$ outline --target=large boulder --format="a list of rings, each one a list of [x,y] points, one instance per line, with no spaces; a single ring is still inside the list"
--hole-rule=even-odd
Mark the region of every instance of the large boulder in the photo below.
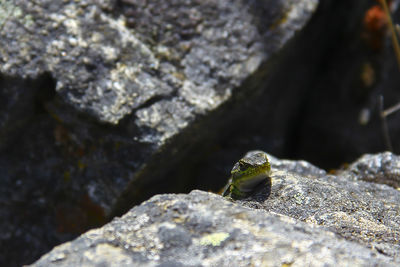
[[[94,266],[102,265],[113,266],[310,266],[398,266],[400,262],[400,214],[400,191],[386,185],[358,180],[347,179],[355,172],[347,170],[331,175],[305,161],[281,160],[271,157],[272,174],[271,182],[259,187],[254,195],[239,201],[230,201],[216,194],[199,191],[193,191],[188,195],[180,194],[158,195],[132,209],[126,214],[101,228],[89,231],[75,240],[56,247],[31,266],[73,266],[77,265]],[[399,164],[398,158],[393,157],[393,164]],[[383,160],[385,154],[374,156]],[[355,164],[366,161],[362,159]]]
[[[1,247],[0,265],[18,265],[31,262],[54,245],[72,238],[92,227],[100,226],[115,215],[157,192],[180,191],[186,189],[190,179],[165,175],[169,172],[203,157],[202,152],[214,144],[210,140],[241,127],[236,122],[237,114],[243,114],[244,105],[249,105],[267,87],[273,95],[289,92],[273,85],[272,79],[282,66],[296,65],[289,55],[296,54],[296,43],[301,40],[306,43],[308,31],[295,38],[296,34],[304,28],[317,6],[318,0],[285,1],[203,0],[150,1],[130,0],[36,1],[7,0],[0,3],[0,82],[1,86],[0,125],[0,187]],[[290,108],[280,105],[282,112],[277,129],[285,129],[286,119],[299,107],[296,98],[291,98]],[[306,88],[299,86],[290,96],[301,95]]]

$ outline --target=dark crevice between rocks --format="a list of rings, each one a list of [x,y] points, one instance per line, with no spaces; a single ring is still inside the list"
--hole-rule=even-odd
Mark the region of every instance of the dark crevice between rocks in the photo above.
[[[37,85],[33,87],[37,87],[37,92],[35,95],[34,101],[35,105],[35,114],[46,113],[47,113],[46,106],[45,108],[46,103],[47,103],[53,100],[56,95],[56,90],[55,92],[56,84],[56,80],[52,77],[50,73],[46,73],[42,75],[41,76],[39,80],[38,78]]]
[[[2,118],[1,133],[1,148],[2,156],[0,160],[1,185],[2,193],[0,198],[3,208],[1,212],[2,222],[3,231],[0,248],[4,256],[0,257],[0,266],[14,266],[18,262],[28,263],[32,257],[31,252],[35,249],[24,247],[29,243],[34,248],[40,248],[41,252],[45,252],[44,248],[49,249],[54,245],[60,242],[60,240],[54,241],[54,237],[48,234],[52,229],[46,229],[46,234],[36,230],[44,225],[43,220],[48,214],[49,208],[43,200],[46,194],[32,189],[37,182],[37,177],[31,176],[24,181],[25,172],[36,168],[36,162],[41,160],[34,157],[39,150],[46,150],[46,140],[50,135],[36,132],[31,129],[46,127],[51,120],[46,110],[46,103],[53,100],[55,93],[55,81],[49,73],[44,73],[36,79],[23,79],[19,77],[1,77],[0,92],[5,95],[0,99],[7,99],[8,103],[1,103],[2,114],[7,114],[7,118]],[[31,150],[31,140],[35,134],[43,134],[42,141],[37,149]],[[7,225],[3,223],[7,223],[16,227],[9,231]],[[16,165],[25,163],[24,168],[18,169]],[[43,243],[36,242],[43,239]],[[28,163],[30,157],[32,162]],[[7,235],[12,236],[10,240]]]
[[[4,149],[20,136],[21,131],[30,121],[35,115],[45,113],[45,103],[51,100],[55,95],[55,82],[49,73],[44,73],[36,79],[22,79],[18,77],[13,77],[2,75],[0,77],[0,95],[1,93],[0,109],[2,125],[0,125],[0,149]]]
[[[363,3],[343,1],[335,1],[335,3],[329,5],[327,1],[321,1],[319,10],[313,20],[322,19],[326,21],[322,28],[326,33],[317,38],[316,43],[312,43],[312,47],[323,45],[325,51],[319,56],[321,57],[308,90],[304,92],[299,101],[300,105],[298,110],[288,124],[288,129],[285,138],[285,144],[283,152],[280,156],[295,159],[303,159],[308,160],[317,166],[328,169],[337,167],[344,163],[342,154],[335,159],[332,155],[326,162],[322,157],[309,155],[300,148],[304,137],[300,132],[306,132],[310,135],[314,135],[314,132],[307,132],[307,128],[306,119],[313,112],[315,112],[314,106],[315,96],[319,89],[316,85],[322,81],[321,76],[325,78],[324,75],[336,66],[331,66],[337,56],[341,56],[340,52],[348,46],[351,39],[358,38],[355,34],[359,32],[357,28],[359,28],[362,21],[362,16],[368,5],[367,0]],[[323,135],[315,138],[322,150],[315,153],[321,153],[325,142]],[[330,112],[337,112],[331,108]]]

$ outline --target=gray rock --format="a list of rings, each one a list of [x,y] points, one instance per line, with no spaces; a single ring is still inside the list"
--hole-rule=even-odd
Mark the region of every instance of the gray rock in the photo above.
[[[281,266],[285,264],[293,264],[293,266],[335,266],[342,265],[379,266],[395,266],[394,262],[388,257],[357,244],[336,236],[322,227],[307,224],[283,215],[245,208],[230,202],[217,195],[200,191],[194,191],[188,195],[159,195],[134,208],[120,219],[116,219],[102,228],[90,231],[74,241],[58,246],[31,266],[73,266],[77,265],[94,266],[212,266]],[[158,209],[159,216],[148,215]]]
[[[388,186],[368,182],[347,180],[347,174],[328,175],[305,161],[290,161],[271,158],[272,168],[271,189],[264,186],[247,199],[234,202],[217,195],[196,190],[187,195],[181,194],[158,195],[132,209],[122,217],[118,218],[101,228],[90,231],[71,242],[58,246],[31,266],[72,266],[76,265],[95,266],[100,264],[111,266],[274,266],[290,265],[297,266],[397,266],[400,262],[400,249],[399,245],[400,233],[400,192]],[[282,166],[293,166],[286,170]]]
[[[390,152],[384,152],[386,153],[374,154],[368,154],[364,155],[359,159],[348,167],[347,173],[352,174],[348,176],[356,180],[360,180],[382,184],[386,184],[395,188],[395,189],[400,188],[400,157]]]
[[[185,113],[204,113],[215,108],[228,99],[235,87],[256,70],[265,59],[282,47],[307,20],[317,4],[317,0],[297,1],[267,1],[261,4],[249,4],[244,1],[213,1],[205,3],[200,1],[165,3],[161,4],[157,1],[121,1],[140,15],[132,29],[126,28],[127,17],[114,18],[110,10],[114,4],[113,0],[97,1],[92,0],[55,2],[45,0],[32,2],[7,0],[2,4],[1,63],[0,71],[5,75],[36,79],[45,73],[50,73],[57,83],[55,91],[76,108],[90,113],[101,121],[115,124],[136,109],[143,106],[138,123],[153,126],[158,119],[141,114],[146,112],[164,118],[163,113],[168,112],[168,108],[161,108],[160,113],[150,107],[143,107],[151,99],[180,100],[180,104],[190,107]],[[258,22],[254,23],[254,8],[267,8],[263,29],[258,29]],[[160,128],[161,141],[176,133]],[[280,16],[286,16],[286,21],[278,23]],[[267,31],[269,24],[274,26],[273,31]],[[264,38],[268,38],[268,43],[264,44]],[[220,16],[223,11],[227,16]]]
[[[156,192],[183,191],[182,182],[175,176],[165,176],[168,171],[174,170],[184,162],[203,157],[197,148],[207,146],[210,139],[225,132],[245,103],[249,104],[268,83],[268,78],[274,74],[270,69],[294,62],[282,60],[290,45],[294,45],[296,32],[302,30],[318,4],[317,0],[286,1],[200,0],[151,1],[113,0],[54,1],[46,0],[25,1],[21,0],[7,0],[0,3],[0,80],[2,85],[0,114],[0,149],[0,203],[1,229],[8,229],[0,234],[0,248],[6,252],[0,256],[0,264],[19,265],[30,262],[54,245],[67,240],[89,229],[103,224],[109,219]]]
[[[383,254],[391,257],[396,261],[400,261],[400,248],[399,244],[400,234],[400,222],[399,205],[400,192],[388,186],[364,181],[365,173],[369,173],[371,178],[375,172],[377,179],[370,179],[374,181],[382,177],[382,173],[376,172],[376,162],[385,162],[390,154],[384,153],[372,156],[368,155],[363,157],[360,161],[355,162],[352,166],[369,166],[363,169],[364,173],[355,174],[352,167],[347,171],[340,172],[336,175],[323,175],[323,171],[316,172],[316,167],[303,161],[296,162],[292,161],[293,166],[298,167],[285,170],[281,168],[275,168],[282,163],[274,163],[275,159],[271,160],[272,171],[271,188],[261,188],[252,199],[247,199],[240,201],[243,205],[289,216],[296,219],[325,227],[346,239],[358,242],[366,247],[370,247]],[[398,157],[392,155],[392,165],[398,164]]]
[[[320,178],[326,176],[326,172],[323,170],[315,166],[308,162],[301,160],[295,161],[293,160],[279,159],[269,154],[268,153],[268,157],[270,161],[271,167],[272,169],[294,173],[302,176]]]

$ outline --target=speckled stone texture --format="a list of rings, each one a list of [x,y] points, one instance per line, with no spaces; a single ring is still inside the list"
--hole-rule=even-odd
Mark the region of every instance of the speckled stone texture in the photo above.
[[[363,156],[354,163],[349,166],[349,172],[347,173],[349,177],[355,180],[360,180],[382,184],[386,184],[395,188],[400,188],[400,158],[399,156],[389,152],[385,152],[378,154],[367,154]]]
[[[307,162],[282,160],[271,157],[272,172],[270,185],[261,186],[255,194],[247,199],[234,202],[212,193],[193,191],[187,195],[180,194],[158,195],[132,209],[126,214],[101,228],[89,231],[74,241],[58,246],[31,266],[71,266],[75,265],[96,266],[100,265],[115,266],[303,266],[398,266],[400,262],[400,192],[390,186],[369,182],[348,180],[346,171],[336,175],[329,175]],[[385,153],[374,157],[385,157]],[[374,163],[370,160],[368,165]],[[360,160],[366,162],[365,158]]]
[[[168,110],[169,105],[184,105],[187,110],[182,121],[189,123],[192,116],[217,107],[232,94],[232,90],[259,67],[262,62],[284,45],[309,18],[317,4],[317,0],[289,1],[265,1],[261,3],[242,1],[174,1],[170,2],[121,0],[126,6],[124,15],[116,18],[111,11],[116,2],[111,0],[97,1],[92,0],[76,1],[16,1],[7,0],[1,5],[2,19],[0,70],[4,75],[35,79],[48,72],[56,81],[56,92],[76,108],[88,112],[101,121],[114,124],[137,109],[138,123],[158,129],[162,140],[177,132],[162,127],[163,114]],[[149,99],[157,99],[157,104],[148,105]],[[177,129],[186,126],[177,124]],[[267,36],[269,42],[263,42]]]

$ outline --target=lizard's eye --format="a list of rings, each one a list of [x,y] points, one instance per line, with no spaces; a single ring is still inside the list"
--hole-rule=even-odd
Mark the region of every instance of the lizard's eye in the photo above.
[[[241,171],[243,171],[247,169],[248,169],[249,165],[249,164],[241,160],[239,160],[239,166]]]

